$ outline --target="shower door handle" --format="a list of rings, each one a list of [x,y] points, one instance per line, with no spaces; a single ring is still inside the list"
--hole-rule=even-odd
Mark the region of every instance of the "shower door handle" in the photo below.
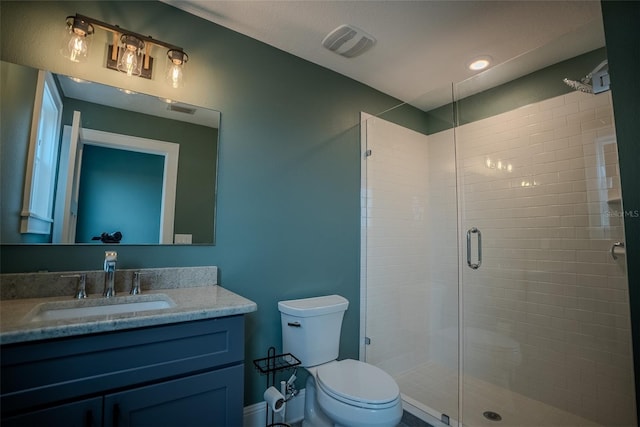
[[[467,263],[470,268],[476,270],[481,266],[482,260],[482,239],[480,230],[475,227],[470,228],[472,229],[467,230]],[[471,263],[471,234],[477,234],[478,236],[477,240],[478,248],[478,259],[477,263]]]

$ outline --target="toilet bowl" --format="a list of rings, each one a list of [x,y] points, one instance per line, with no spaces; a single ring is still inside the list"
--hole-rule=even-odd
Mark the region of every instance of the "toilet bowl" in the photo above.
[[[314,377],[316,384],[316,398],[320,407],[336,425],[351,426],[396,426],[402,417],[402,403],[398,386],[391,376],[375,366],[362,362],[349,359],[324,364],[316,370]]]
[[[355,427],[394,427],[399,423],[402,416],[402,402],[398,385],[389,374],[374,366],[361,361],[346,359],[338,361],[339,341],[343,316],[348,306],[348,300],[338,295],[278,302],[283,332],[283,352],[292,354],[300,360],[302,365],[309,373],[306,385],[305,412],[303,427],[330,427],[334,426]]]

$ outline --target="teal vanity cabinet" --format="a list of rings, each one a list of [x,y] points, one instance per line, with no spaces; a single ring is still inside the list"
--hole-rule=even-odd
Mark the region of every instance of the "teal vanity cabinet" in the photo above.
[[[231,316],[75,336],[8,344],[1,346],[1,384],[0,403],[3,427],[16,426],[157,426],[242,426],[243,405],[244,315]]]
[[[1,426],[57,426],[80,427],[99,426],[102,422],[102,398],[93,398],[65,404],[2,419]]]

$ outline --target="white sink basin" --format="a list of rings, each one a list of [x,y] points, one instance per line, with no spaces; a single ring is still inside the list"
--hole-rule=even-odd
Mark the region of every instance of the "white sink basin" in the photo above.
[[[155,294],[151,295],[145,295],[118,297],[106,299],[102,298],[68,301],[59,301],[43,303],[37,306],[27,315],[25,320],[30,322],[64,320],[98,316],[107,316],[121,314],[134,314],[140,312],[155,310],[161,310],[174,307],[175,303],[167,296],[163,294]]]

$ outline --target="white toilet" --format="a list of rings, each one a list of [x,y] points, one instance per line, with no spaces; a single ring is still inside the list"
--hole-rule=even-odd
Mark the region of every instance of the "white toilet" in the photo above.
[[[301,361],[301,365],[310,373],[306,385],[305,411],[303,427],[331,427],[335,426],[354,427],[396,427],[402,417],[402,402],[398,385],[390,375],[375,366],[360,361],[348,359],[337,361],[343,316],[348,306],[348,300],[338,294],[320,297],[283,301],[279,301],[278,306],[281,316],[284,353],[291,353]]]

